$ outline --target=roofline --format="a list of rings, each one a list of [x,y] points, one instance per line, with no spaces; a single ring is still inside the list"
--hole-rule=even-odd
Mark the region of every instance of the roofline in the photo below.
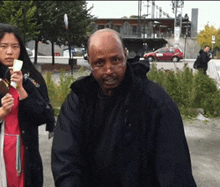
[[[138,18],[90,18],[93,20],[110,20],[108,21],[113,20],[138,20],[140,19]],[[140,20],[147,21],[145,20],[154,21],[158,21],[162,20],[173,21],[176,19],[174,18],[141,18]],[[190,22],[189,18],[184,18],[183,16],[182,20],[189,20]]]
[[[92,18],[90,19],[97,20],[138,20],[139,18]],[[176,18],[141,18],[143,20],[173,20]]]

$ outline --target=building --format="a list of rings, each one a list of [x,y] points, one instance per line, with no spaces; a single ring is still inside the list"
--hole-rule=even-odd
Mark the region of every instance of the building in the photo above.
[[[110,28],[115,30],[119,32],[126,46],[130,53],[129,53],[131,57],[138,55],[143,56],[144,52],[146,52],[154,50],[164,46],[168,43],[167,38],[174,38],[174,24],[175,18],[140,18],[142,19],[136,18],[113,18],[115,19],[107,18],[95,18],[92,22],[93,33],[94,31],[105,28]],[[181,30],[180,37],[186,36],[190,37],[191,22],[189,20],[188,16],[184,16],[181,21]]]

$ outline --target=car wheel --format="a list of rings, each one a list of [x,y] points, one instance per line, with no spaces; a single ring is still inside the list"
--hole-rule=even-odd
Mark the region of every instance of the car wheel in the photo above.
[[[174,62],[178,62],[179,60],[179,58],[177,57],[173,57],[172,60]]]
[[[151,56],[150,56],[146,59],[150,62],[151,62],[155,59]]]

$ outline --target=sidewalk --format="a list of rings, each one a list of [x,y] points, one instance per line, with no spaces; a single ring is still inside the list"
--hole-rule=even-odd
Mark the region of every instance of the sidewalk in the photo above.
[[[198,187],[219,187],[220,181],[220,123],[220,119],[212,119],[209,121],[203,121],[197,120],[184,122],[184,127],[188,143],[191,156],[191,160],[192,164],[193,174]],[[45,124],[39,128],[39,137],[40,149],[43,163],[44,171],[44,187],[54,187],[54,184],[52,176],[51,167],[50,160],[51,162],[51,149],[52,139],[48,140],[48,132],[45,132]]]

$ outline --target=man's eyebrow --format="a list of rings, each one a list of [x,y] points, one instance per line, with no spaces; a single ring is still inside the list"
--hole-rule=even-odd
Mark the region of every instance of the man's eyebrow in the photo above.
[[[100,57],[101,58],[97,58],[93,61],[97,62],[95,61],[106,60],[104,58]]]

